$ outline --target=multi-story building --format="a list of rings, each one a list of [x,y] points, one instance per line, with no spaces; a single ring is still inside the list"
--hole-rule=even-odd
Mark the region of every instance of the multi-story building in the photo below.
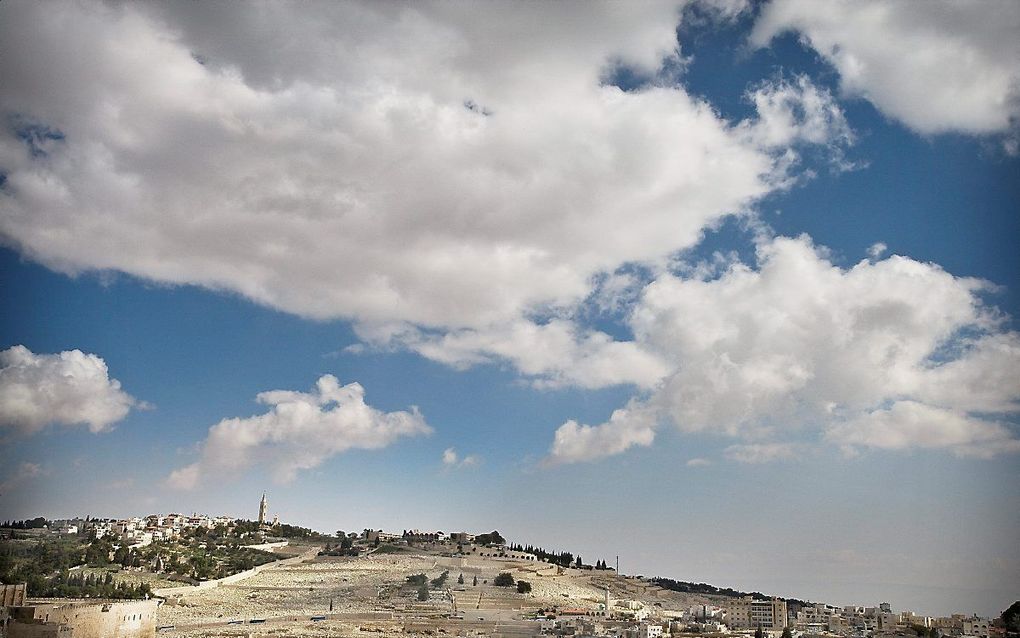
[[[796,628],[802,631],[815,633],[826,631],[833,632],[845,627],[847,623],[842,614],[842,610],[834,606],[818,603],[817,604],[804,606],[799,609],[792,619]]]
[[[623,638],[661,638],[663,634],[663,628],[660,624],[642,622],[639,625],[626,628],[622,631]]]
[[[905,611],[900,614],[900,621],[903,625],[912,626],[921,626],[927,628],[933,627],[933,619],[930,617],[917,615],[910,611]]]
[[[663,629],[661,625],[650,623],[643,623],[638,627],[637,638],[661,638],[663,631]]]
[[[153,540],[153,533],[145,531],[144,529],[135,529],[122,534],[121,539],[125,544],[135,546],[145,546],[151,544]]]
[[[894,629],[901,624],[902,620],[901,614],[889,611],[880,611],[877,615],[877,626],[879,630],[885,631],[889,631]]]
[[[403,538],[409,542],[415,542],[419,543],[430,542],[443,542],[446,537],[445,533],[441,531],[431,532],[424,532],[417,530],[408,530],[403,533]]]
[[[767,630],[780,630],[787,627],[787,606],[784,600],[777,598],[764,600],[745,597],[730,601],[726,606],[726,624],[735,629],[750,629],[760,627]]]
[[[111,523],[107,521],[92,521],[87,530],[88,534],[93,534],[97,538],[101,538],[114,535],[112,528]]]
[[[722,618],[725,612],[723,608],[712,605],[699,605],[689,608],[688,614],[696,620],[705,620],[718,619]]]
[[[976,638],[989,638],[989,621],[985,619],[974,617],[962,621],[962,633],[966,636],[973,636]]]

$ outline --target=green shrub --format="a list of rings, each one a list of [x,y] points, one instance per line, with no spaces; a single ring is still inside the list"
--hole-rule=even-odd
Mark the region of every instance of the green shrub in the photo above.
[[[504,587],[511,587],[515,585],[515,581],[512,575],[508,572],[501,572],[494,580],[494,585]]]

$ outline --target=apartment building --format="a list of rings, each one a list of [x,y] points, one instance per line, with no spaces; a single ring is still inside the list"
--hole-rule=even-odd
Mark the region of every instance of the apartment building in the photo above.
[[[766,630],[780,630],[787,627],[787,606],[784,600],[776,598],[766,600],[746,597],[732,600],[725,606],[726,612],[725,624],[734,629],[751,629],[760,627]]]

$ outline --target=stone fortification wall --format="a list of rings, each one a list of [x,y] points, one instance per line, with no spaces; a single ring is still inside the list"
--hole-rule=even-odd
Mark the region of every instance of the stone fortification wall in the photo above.
[[[0,606],[4,607],[11,606],[17,606],[24,605],[26,600],[27,588],[26,583],[18,583],[20,584],[0,585]]]
[[[7,629],[7,638],[73,638],[71,627],[60,626],[55,623],[33,624],[18,623],[17,625],[13,625]]]
[[[18,608],[13,608],[13,620],[8,628],[8,638],[35,638],[41,636],[56,636],[64,638],[153,638],[155,634],[156,611],[159,600],[107,601],[76,601],[66,600],[57,602],[34,602]]]

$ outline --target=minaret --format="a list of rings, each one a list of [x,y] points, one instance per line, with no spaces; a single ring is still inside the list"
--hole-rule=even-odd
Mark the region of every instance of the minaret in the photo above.
[[[260,526],[265,524],[266,520],[266,516],[268,504],[265,492],[264,492],[261,499],[260,503],[259,510],[258,522]]]

